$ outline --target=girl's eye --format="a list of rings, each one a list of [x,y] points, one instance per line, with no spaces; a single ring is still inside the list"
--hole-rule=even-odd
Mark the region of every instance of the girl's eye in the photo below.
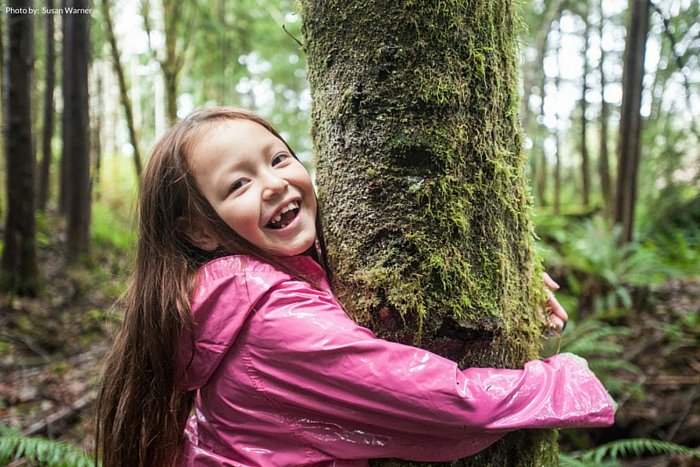
[[[241,188],[245,185],[246,181],[245,179],[239,179],[232,184],[230,188],[230,193],[232,193]]]
[[[272,161],[272,165],[273,167],[281,163],[287,159],[288,157],[289,159],[289,155],[285,154],[279,154],[275,156]]]

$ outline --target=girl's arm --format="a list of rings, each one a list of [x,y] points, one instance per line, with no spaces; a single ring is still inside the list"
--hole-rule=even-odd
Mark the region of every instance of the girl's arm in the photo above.
[[[611,399],[597,378],[584,366],[567,356],[556,356],[547,360],[528,362],[522,370],[475,368],[460,371],[455,363],[424,350],[378,339],[370,331],[354,324],[330,294],[290,281],[278,285],[262,298],[242,337],[249,342],[243,355],[249,375],[257,387],[289,419],[293,419],[305,441],[340,458],[371,457],[402,457],[417,460],[443,460],[470,455],[487,447],[508,431],[526,428],[585,427],[610,425],[614,421]]]

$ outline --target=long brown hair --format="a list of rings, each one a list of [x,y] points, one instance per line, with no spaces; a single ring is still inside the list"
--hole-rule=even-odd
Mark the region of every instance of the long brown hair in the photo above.
[[[247,111],[230,108],[200,109],[171,128],[154,147],[143,175],[139,203],[139,230],[135,266],[124,300],[125,312],[122,326],[107,357],[97,402],[96,418],[96,455],[104,467],[151,467],[172,466],[176,460],[184,439],[184,426],[193,406],[194,392],[180,392],[176,388],[178,347],[183,333],[191,333],[194,325],[190,305],[190,297],[196,272],[206,261],[229,254],[245,254],[270,263],[298,277],[277,260],[243,239],[223,222],[200,192],[188,167],[188,160],[198,140],[211,124],[228,120],[243,119],[258,123],[284,142],[278,132],[265,120]],[[178,219],[199,216],[213,229],[232,240],[215,252],[204,251],[191,243],[178,225]],[[328,272],[319,212],[317,216],[317,243],[307,252]]]

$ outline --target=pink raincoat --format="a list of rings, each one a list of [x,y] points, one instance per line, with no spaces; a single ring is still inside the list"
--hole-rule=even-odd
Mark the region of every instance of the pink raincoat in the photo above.
[[[590,371],[570,357],[562,356],[527,363],[523,370],[474,368],[461,371],[454,362],[420,349],[379,339],[350,319],[329,290],[322,269],[311,258],[299,256],[285,259],[294,270],[317,280],[325,290],[319,290],[280,271],[270,265],[244,256],[230,256],[208,263],[200,271],[192,305],[195,318],[194,354],[190,335],[184,338],[179,362],[190,362],[178,384],[180,390],[197,390],[195,413],[188,425],[180,466],[366,466],[369,458],[392,457],[420,461],[444,461],[469,456],[488,447],[509,431],[524,428],[607,426],[613,423],[613,408],[606,390]]]

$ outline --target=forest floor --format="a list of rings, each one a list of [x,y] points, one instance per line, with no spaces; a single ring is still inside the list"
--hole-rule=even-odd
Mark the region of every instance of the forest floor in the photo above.
[[[68,441],[88,451],[92,450],[94,424],[91,417],[100,369],[100,362],[108,347],[109,338],[119,321],[119,310],[113,304],[124,283],[123,255],[101,258],[101,267],[71,269],[64,266],[58,248],[44,247],[40,252],[45,288],[40,299],[0,297],[0,423],[21,430],[24,434]],[[700,282],[699,278],[669,282],[649,293],[644,306],[618,323],[632,329],[628,336],[617,338],[623,349],[619,356],[637,366],[641,370],[629,380],[630,387],[640,387],[642,391],[628,391],[619,402],[616,425],[611,429],[589,431],[584,442],[593,445],[624,438],[650,438],[674,442],[693,448],[700,447]],[[697,466],[688,458],[667,456],[633,460],[624,465],[653,466]],[[571,448],[571,442],[564,441],[563,449]]]

